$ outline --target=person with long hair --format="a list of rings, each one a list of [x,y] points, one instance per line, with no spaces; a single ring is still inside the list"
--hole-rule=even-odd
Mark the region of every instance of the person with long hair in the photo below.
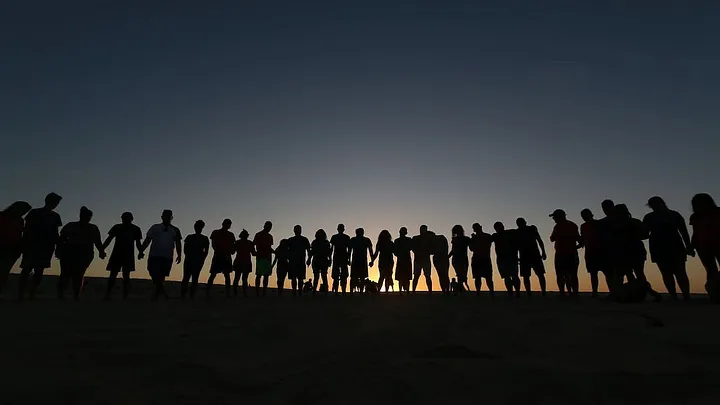
[[[25,226],[23,230],[22,247],[21,273],[18,285],[18,292],[20,301],[24,298],[26,288],[32,274],[32,281],[30,285],[29,294],[30,299],[34,298],[36,290],[41,282],[45,269],[49,268],[59,239],[59,229],[63,224],[60,216],[55,210],[63,198],[55,193],[50,193],[45,198],[45,203],[43,207],[29,210],[25,218]]]
[[[691,201],[692,209],[693,212],[690,218],[690,223],[693,229],[692,246],[696,251],[706,271],[708,287],[717,287],[714,283],[720,283],[720,276],[718,264],[720,261],[720,210],[712,197],[706,193],[695,194]]]
[[[385,293],[389,292],[390,288],[394,290],[393,274],[394,260],[394,243],[391,235],[388,230],[382,230],[379,235],[376,246],[376,251],[371,261],[375,261],[379,255],[378,267],[379,273],[378,290],[379,292],[385,284]]]
[[[493,268],[491,258],[491,249],[493,241],[492,235],[484,232],[482,227],[479,223],[475,223],[472,225],[473,233],[471,237],[470,248],[472,252],[471,267],[473,277],[475,281],[476,294],[479,295],[482,287],[482,279],[485,279],[491,296],[494,296]]]
[[[13,267],[22,254],[22,239],[24,223],[23,217],[31,210],[30,204],[23,201],[18,201],[13,203],[4,210],[0,212],[0,292],[1,292]]]
[[[123,299],[128,297],[130,285],[130,274],[135,271],[135,261],[136,257],[135,248],[140,249],[142,240],[142,231],[138,226],[133,224],[134,216],[129,212],[124,212],[121,216],[121,223],[113,226],[110,230],[106,239],[103,244],[103,250],[107,249],[112,241],[116,240],[107,264],[107,269],[110,273],[107,284],[105,299],[109,299],[119,273],[122,272],[123,281],[122,288],[122,293]]]
[[[254,256],[256,252],[253,244],[249,239],[249,233],[247,230],[243,229],[238,236],[238,239],[235,243],[235,248],[236,256],[233,265],[233,267],[235,274],[233,282],[233,292],[234,296],[238,296],[238,291],[240,280],[242,278],[242,286],[243,296],[247,296],[248,284],[248,277],[251,272],[252,274],[252,256]]]
[[[92,211],[83,205],[80,210],[79,221],[69,223],[63,227],[60,233],[56,254],[60,262],[61,271],[58,283],[58,298],[62,299],[68,283],[72,283],[74,299],[78,301],[82,288],[84,275],[94,258],[94,249],[98,250],[100,259],[106,258],[98,227],[90,222],[93,215]]]
[[[408,231],[406,227],[401,227],[399,231],[399,237],[393,242],[394,250],[394,254],[397,259],[395,271],[395,280],[398,280],[400,294],[409,293],[410,289],[410,282],[413,276],[412,260],[411,256],[412,246],[412,238],[407,237]]]
[[[326,296],[328,293],[328,280],[327,275],[331,262],[331,246],[326,233],[323,229],[318,229],[315,234],[315,238],[311,244],[310,252],[308,261],[311,261],[314,279],[312,289],[313,295],[318,289],[320,278],[325,286],[324,292]]]
[[[274,260],[271,266],[271,270],[277,266],[277,282],[278,296],[282,296],[285,285],[285,281],[289,273],[289,258],[288,239],[282,239],[275,250],[274,255]]]
[[[456,225],[452,227],[452,236],[451,240],[452,248],[448,257],[448,258],[452,258],[452,265],[455,270],[458,283],[462,284],[466,290],[470,290],[468,283],[468,273],[469,265],[468,252],[471,241],[470,237],[466,236],[464,229],[461,225]]]

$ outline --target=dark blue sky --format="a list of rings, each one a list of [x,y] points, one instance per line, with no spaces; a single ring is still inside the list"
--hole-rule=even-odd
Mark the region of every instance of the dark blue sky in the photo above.
[[[4,205],[21,198],[37,205],[51,189],[66,197],[59,210],[66,222],[75,218],[82,203],[92,208],[103,233],[126,210],[132,210],[143,230],[157,220],[163,207],[176,210],[176,223],[187,233],[196,219],[203,217],[213,230],[225,216],[253,232],[268,218],[276,222],[276,237],[288,235],[296,222],[304,225],[309,235],[320,226],[332,231],[338,222],[364,227],[373,240],[383,227],[394,233],[405,224],[413,233],[422,222],[445,234],[457,222],[468,228],[476,220],[489,229],[496,219],[511,224],[517,216],[526,216],[547,235],[552,226],[547,214],[556,208],[565,208],[576,222],[581,208],[590,207],[600,216],[599,202],[606,196],[628,204],[635,216],[643,216],[647,197],[660,193],[670,205],[687,215],[691,194],[702,191],[718,195],[720,78],[720,4],[712,1],[303,1],[66,1],[10,1],[1,14],[0,118],[0,183]]]

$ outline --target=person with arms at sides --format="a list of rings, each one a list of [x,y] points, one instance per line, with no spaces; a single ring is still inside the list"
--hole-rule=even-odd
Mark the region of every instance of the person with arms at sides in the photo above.
[[[602,201],[601,206],[605,217],[595,222],[598,247],[598,264],[600,268],[604,273],[608,282],[608,287],[611,294],[616,279],[621,278],[616,273],[615,265],[618,261],[613,257],[616,245],[615,224],[616,219],[615,208],[615,204],[610,198]]]
[[[667,290],[673,300],[677,300],[676,281],[685,300],[690,300],[690,285],[686,267],[687,256],[696,255],[691,246],[689,233],[684,218],[676,211],[670,210],[663,199],[657,195],[649,199],[647,205],[653,211],[645,215],[642,222],[649,235],[649,246],[651,259],[658,267]]]
[[[412,292],[415,293],[421,274],[424,274],[428,291],[430,293],[432,293],[432,287],[431,272],[432,268],[431,261],[431,256],[435,247],[436,240],[434,232],[429,231],[427,225],[421,225],[419,231],[420,233],[412,238],[412,248],[414,256],[413,287]]]
[[[482,286],[482,279],[485,279],[491,296],[494,296],[493,271],[491,257],[490,253],[493,241],[493,236],[483,231],[482,226],[478,223],[474,223],[472,226],[474,232],[470,240],[470,249],[473,253],[471,263],[473,277],[475,281],[476,294],[479,296]]]
[[[13,267],[22,254],[22,238],[24,223],[23,217],[31,210],[30,204],[23,201],[17,201],[0,212],[0,292],[1,292]]]
[[[326,233],[323,229],[318,229],[315,234],[315,238],[311,245],[309,261],[310,259],[311,261],[314,278],[314,282],[312,290],[313,294],[318,290],[318,284],[321,277],[323,283],[327,288],[328,282],[327,275],[331,260],[331,246]],[[327,289],[323,293],[328,294]]]
[[[210,245],[210,241],[208,237],[202,234],[205,224],[204,220],[197,220],[194,225],[194,234],[188,235],[185,239],[185,259],[183,265],[183,276],[181,284],[181,298],[184,299],[189,289],[190,297],[194,298],[196,293],[199,280],[199,276],[209,253]]]
[[[609,291],[612,280],[612,276],[607,270],[601,249],[598,231],[599,226],[598,221],[594,219],[594,215],[590,209],[585,208],[581,212],[581,216],[584,221],[580,228],[580,233],[584,250],[586,269],[589,274],[591,279],[592,297],[597,297],[598,293],[599,283],[598,273],[602,271],[605,275],[606,283]]]
[[[362,288],[364,282],[368,277],[368,252],[371,258],[374,256],[372,243],[369,238],[365,237],[363,228],[357,228],[355,237],[351,239],[349,247],[349,253],[351,256],[351,262],[350,289],[352,294],[357,286]],[[369,266],[373,265],[372,261]]]
[[[157,300],[161,295],[166,299],[169,298],[164,289],[164,282],[171,272],[173,264],[174,253],[177,253],[176,263],[180,264],[182,256],[182,238],[180,230],[176,227],[172,225],[173,215],[172,210],[164,210],[161,216],[161,223],[153,225],[147,232],[139,253],[139,259],[143,259],[145,250],[150,247],[147,263],[148,271],[155,286],[155,290],[153,296],[153,300]]]
[[[307,266],[310,265],[310,258],[306,258],[306,254],[310,254],[310,243],[308,239],[302,235],[302,227],[296,224],[293,229],[295,235],[288,239],[288,244],[289,274],[291,278],[291,284],[293,296],[297,295],[302,296],[303,288],[306,275]]]
[[[19,299],[23,300],[31,272],[33,277],[30,287],[29,295],[32,300],[41,281],[44,271],[51,266],[51,262],[59,237],[59,229],[62,225],[61,216],[54,211],[63,198],[53,192],[46,196],[44,207],[30,210],[25,219],[25,226],[23,230],[21,270],[19,282]]]
[[[468,271],[469,267],[468,250],[470,246],[471,238],[465,235],[464,228],[460,225],[455,225],[452,229],[452,241],[451,239],[452,248],[449,257],[452,257],[452,265],[456,272],[457,279],[459,283],[465,286],[466,290],[470,290],[468,283]]]
[[[556,209],[550,216],[556,222],[549,240],[555,244],[555,256],[554,260],[558,286],[560,295],[564,295],[566,287],[569,295],[577,296],[579,292],[579,282],[578,278],[579,258],[577,251],[582,245],[582,240],[580,236],[578,227],[575,223],[567,219],[565,211],[561,209]]]
[[[518,276],[518,248],[516,230],[506,230],[502,222],[495,222],[494,227],[495,232],[492,236],[495,245],[496,261],[499,272],[504,281],[507,290],[510,296],[520,296],[520,280]]]
[[[337,229],[338,233],[332,236],[330,241],[332,250],[332,270],[331,275],[333,282],[332,291],[337,295],[339,286],[341,288],[343,295],[346,293],[347,285],[348,273],[349,251],[350,239],[349,235],[345,234],[345,226],[342,224],[338,224]]]
[[[394,255],[394,245],[391,234],[387,229],[380,232],[377,241],[375,255],[371,258],[374,262],[379,256],[378,267],[379,273],[378,290],[380,291],[384,285],[387,294],[394,284],[393,279]]]
[[[648,238],[648,234],[640,220],[633,218],[625,204],[617,204],[615,207],[615,214],[614,227],[612,232],[615,237],[615,242],[613,246],[612,256],[614,259],[615,276],[616,274],[615,285],[623,285],[625,276],[628,282],[632,284],[635,280],[642,282],[639,284],[647,287],[647,292],[657,300],[661,298],[659,294],[655,292],[647,281],[644,271],[644,267],[647,257],[647,252],[644,245],[643,240]],[[620,296],[615,299],[622,299]]]
[[[443,295],[447,295],[451,292],[450,285],[449,268],[450,270],[450,257],[448,253],[449,248],[449,244],[446,236],[441,234],[437,235],[432,233],[434,241],[432,249],[432,261],[435,267],[435,269],[438,275],[439,282]],[[463,290],[461,282],[460,284],[461,288],[459,289]]]
[[[121,216],[121,223],[115,225],[109,230],[108,235],[102,246],[104,252],[107,249],[112,241],[116,240],[106,268],[110,273],[107,284],[107,289],[104,299],[109,299],[116,281],[119,273],[122,272],[123,281],[122,288],[122,293],[123,299],[127,298],[129,291],[131,273],[135,271],[135,261],[136,257],[135,248],[140,249],[142,240],[142,232],[140,228],[133,224],[134,216],[129,212],[124,212]]]
[[[523,279],[524,286],[527,294],[531,297],[531,279],[532,271],[534,271],[538,279],[542,295],[546,296],[546,283],[544,261],[547,257],[543,241],[535,225],[527,225],[525,218],[518,218],[516,222],[518,227],[516,233],[519,250],[520,264],[520,274]]]
[[[233,290],[234,296],[238,297],[238,289],[240,280],[242,277],[242,286],[243,296],[247,296],[248,282],[248,277],[252,270],[252,256],[256,254],[253,243],[249,239],[249,234],[247,230],[243,229],[240,233],[234,248],[236,255],[233,267],[235,274],[233,282]]]
[[[400,293],[402,295],[404,291],[409,294],[410,286],[410,281],[412,278],[412,261],[411,257],[412,243],[412,238],[407,237],[408,231],[406,227],[401,227],[399,231],[399,237],[394,242],[394,254],[397,259],[397,262],[395,270],[395,280],[398,281]]]
[[[235,241],[235,235],[229,230],[233,224],[229,218],[222,221],[221,229],[214,230],[211,234],[210,239],[214,253],[211,264],[210,271],[210,277],[208,278],[207,285],[206,295],[210,297],[214,280],[217,274],[223,274],[225,283],[226,298],[230,296],[231,277],[230,276],[233,270],[233,265],[232,254],[234,253]]]
[[[720,298],[718,287],[720,287],[720,274],[718,268],[718,264],[720,261],[720,210],[711,196],[706,193],[695,194],[691,201],[692,213],[690,219],[690,223],[693,228],[692,247],[696,250],[701,261],[706,271],[707,279],[706,287],[711,298]]]
[[[275,250],[275,256],[271,268],[274,268],[277,264],[277,280],[278,296],[282,296],[285,284],[285,280],[289,273],[289,243],[288,239],[282,239],[279,243],[278,247]]]
[[[98,250],[100,259],[105,259],[105,253],[101,239],[100,231],[96,225],[90,223],[93,215],[92,211],[83,206],[80,210],[79,221],[69,223],[63,227],[60,233],[56,254],[60,262],[61,271],[58,283],[58,298],[62,300],[68,282],[72,283],[75,301],[79,299],[82,287],[84,275],[94,258],[94,248]]]
[[[267,289],[269,277],[272,273],[272,265],[271,261],[273,252],[274,252],[272,247],[274,243],[273,238],[270,232],[272,229],[272,222],[266,221],[262,230],[255,235],[253,241],[256,252],[256,270],[255,287],[257,295],[260,295],[260,281],[262,277],[263,286],[262,295],[265,296]]]

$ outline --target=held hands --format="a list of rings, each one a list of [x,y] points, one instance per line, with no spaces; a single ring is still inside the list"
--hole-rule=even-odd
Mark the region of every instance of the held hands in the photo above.
[[[370,261],[369,265],[371,268],[374,264],[374,261]]]
[[[695,257],[696,254],[694,249],[691,247],[687,249],[687,255],[691,257]]]
[[[103,250],[99,252],[99,258],[101,259],[105,259],[106,257],[107,256],[105,251]]]
[[[144,256],[144,252],[139,252],[138,255],[138,260],[142,260],[143,259],[145,255]]]
[[[181,257],[178,255],[175,261],[176,264],[180,264],[181,262]]]
[[[543,261],[547,260],[547,256],[545,252],[543,252],[542,255],[542,259]]]
[[[311,265],[311,260],[309,257],[306,262],[306,265],[309,266]]]

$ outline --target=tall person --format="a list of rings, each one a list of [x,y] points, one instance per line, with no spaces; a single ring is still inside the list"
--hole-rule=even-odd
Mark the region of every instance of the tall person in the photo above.
[[[294,236],[288,239],[289,269],[291,279],[292,295],[297,295],[301,296],[306,276],[307,267],[310,263],[306,261],[307,254],[310,254],[310,243],[308,239],[302,235],[302,227],[296,224],[293,229]]]
[[[58,194],[50,193],[45,198],[45,203],[43,207],[30,210],[26,216],[22,242],[23,246],[23,254],[21,262],[21,273],[19,283],[19,298],[23,300],[31,272],[33,277],[30,287],[29,295],[31,299],[35,297],[35,292],[41,281],[44,271],[51,266],[51,261],[59,239],[59,229],[62,225],[61,216],[54,211],[63,199]]]
[[[609,290],[611,289],[612,275],[605,259],[605,253],[603,252],[599,233],[600,222],[594,219],[594,215],[590,209],[586,208],[581,211],[581,216],[584,221],[580,228],[580,233],[584,250],[586,269],[589,274],[591,279],[592,297],[597,297],[599,285],[599,273],[603,272]]]
[[[485,278],[491,296],[494,296],[493,270],[491,258],[491,249],[493,241],[492,235],[484,232],[482,226],[478,223],[474,223],[472,226],[474,232],[471,238],[470,245],[470,249],[473,253],[471,263],[473,277],[475,281],[476,294],[479,295],[482,287],[482,279]]]
[[[232,254],[234,253],[235,241],[235,236],[230,230],[233,222],[229,219],[224,219],[220,229],[214,230],[211,234],[210,239],[214,252],[211,264],[210,273],[207,283],[206,296],[210,296],[214,280],[217,274],[223,274],[224,280],[226,297],[230,297],[230,289],[231,283],[230,276],[233,270]]]
[[[406,227],[401,227],[399,231],[399,237],[394,242],[394,253],[397,260],[395,271],[395,280],[397,280],[399,285],[400,294],[409,293],[410,289],[410,282],[413,276],[412,261],[411,255],[412,247],[412,238],[407,237],[408,231]]]
[[[567,219],[565,211],[561,209],[556,209],[550,216],[556,222],[549,240],[555,244],[555,266],[558,288],[561,295],[564,295],[566,287],[569,295],[577,295],[579,291],[578,269],[579,265],[579,257],[577,251],[582,245],[582,240],[580,236],[578,227],[575,223]]]
[[[506,230],[502,222],[495,222],[494,227],[495,232],[493,235],[493,241],[495,245],[496,260],[499,273],[503,279],[507,290],[510,296],[520,296],[520,280],[518,276],[518,248],[516,230]]]
[[[428,292],[432,292],[431,270],[432,270],[431,258],[436,242],[435,235],[433,232],[429,231],[427,225],[420,225],[419,234],[412,238],[412,248],[414,255],[413,293],[415,292],[421,275],[425,276]]]
[[[82,289],[84,275],[94,258],[94,249],[98,250],[100,259],[106,258],[98,227],[90,222],[93,215],[92,211],[83,205],[80,210],[79,221],[69,223],[63,227],[60,233],[56,254],[60,262],[61,271],[58,284],[58,298],[62,299],[68,283],[72,283],[74,300],[78,300]]]
[[[347,288],[348,271],[350,239],[349,235],[345,234],[345,227],[343,224],[338,224],[337,229],[338,233],[332,236],[330,241],[332,250],[332,270],[331,275],[333,279],[332,291],[337,295],[339,286],[344,296]]]
[[[614,256],[616,250],[616,244],[617,236],[615,232],[617,218],[615,204],[611,199],[604,199],[601,204],[602,210],[605,216],[596,222],[597,237],[600,269],[604,269],[606,280],[610,280],[608,284],[609,291],[612,292],[618,278],[622,280],[622,276],[617,274],[618,270],[615,267],[618,261]]]
[[[274,260],[272,264],[271,269],[277,265],[277,280],[278,296],[282,296],[284,289],[286,277],[289,275],[289,256],[288,239],[282,239],[279,243],[277,248],[275,249]]]
[[[644,268],[647,257],[647,252],[644,245],[643,240],[648,238],[647,231],[640,220],[633,218],[625,204],[616,204],[615,209],[615,214],[613,234],[615,236],[612,255],[615,261],[614,265],[615,273],[615,287],[623,286],[623,278],[627,277],[628,284],[640,286],[656,299],[660,300],[661,296],[653,290],[646,278]],[[629,290],[625,285],[619,294],[615,294],[616,299],[623,300],[623,295]]]
[[[266,295],[269,277],[272,273],[272,264],[271,262],[273,251],[272,247],[274,243],[273,238],[270,232],[272,229],[272,222],[266,221],[262,230],[257,233],[254,237],[253,242],[256,252],[256,273],[255,284],[256,294],[260,296],[260,283],[262,278],[262,285],[263,283],[262,296]]]
[[[135,261],[136,257],[135,248],[141,249],[142,233],[140,228],[132,223],[134,219],[133,214],[127,211],[121,215],[121,223],[115,225],[109,230],[108,235],[102,246],[105,251],[113,240],[115,240],[112,252],[108,260],[107,269],[110,273],[107,284],[105,299],[109,299],[119,273],[122,272],[123,281],[122,288],[122,293],[123,299],[128,297],[130,285],[130,274],[135,271]]]
[[[194,298],[196,294],[197,288],[199,281],[199,276],[203,268],[210,249],[210,241],[208,237],[202,234],[205,224],[204,220],[197,220],[194,225],[194,234],[188,235],[185,239],[185,259],[183,263],[183,276],[181,284],[181,298],[185,297],[189,288],[190,297]]]
[[[147,263],[147,267],[155,288],[153,295],[153,301],[162,295],[165,299],[169,298],[165,291],[164,286],[165,279],[169,276],[172,269],[174,254],[177,253],[175,263],[180,264],[182,256],[182,238],[180,230],[176,227],[172,225],[173,213],[171,210],[164,210],[161,216],[161,223],[153,225],[148,231],[139,252],[139,259],[143,259],[145,250],[150,247]]]
[[[244,228],[240,233],[238,239],[235,243],[235,249],[236,255],[233,267],[235,274],[233,284],[234,296],[238,296],[238,287],[241,278],[242,280],[242,286],[243,296],[247,296],[248,282],[248,277],[252,270],[252,258],[256,253],[254,246],[250,240],[249,242],[249,233]]]
[[[525,218],[518,218],[516,222],[518,227],[516,233],[519,250],[520,264],[520,274],[523,279],[526,292],[530,297],[531,293],[531,277],[533,270],[538,279],[542,295],[546,296],[546,283],[544,262],[547,258],[544,244],[536,225],[527,225]]]
[[[720,283],[720,273],[718,269],[718,264],[720,261],[720,210],[712,197],[706,193],[695,194],[691,201],[693,213],[690,218],[690,223],[693,228],[692,245],[697,251],[699,257],[706,271],[708,292],[715,292],[715,285]]]
[[[394,245],[391,234],[387,229],[380,232],[377,242],[375,254],[372,259],[374,262],[379,256],[378,266],[379,274],[378,291],[380,291],[384,284],[386,294],[394,285],[393,279],[394,255]]]
[[[331,262],[331,246],[326,233],[323,229],[318,229],[315,234],[315,238],[311,244],[310,257],[314,278],[313,283],[313,295],[318,289],[318,283],[321,278],[325,287],[324,292],[326,296],[328,293],[328,280],[327,275]]]
[[[349,253],[351,256],[351,260],[350,289],[352,294],[356,287],[360,289],[362,294],[365,281],[368,277],[368,266],[372,266],[372,262],[368,265],[368,252],[371,258],[374,256],[372,243],[369,238],[365,237],[363,228],[357,228],[355,237],[351,239],[350,244]]]
[[[452,290],[449,276],[450,262],[450,255],[448,254],[449,244],[446,236],[441,234],[436,235],[432,233],[433,244],[432,247],[432,262],[438,275],[439,284],[444,295],[449,295]]]
[[[468,271],[469,267],[468,250],[470,246],[470,238],[465,235],[464,228],[460,225],[455,225],[452,229],[452,240],[451,238],[452,248],[449,257],[452,257],[452,265],[455,270],[458,283],[463,285],[466,290],[470,290],[468,283]]]
[[[0,213],[0,292],[1,292],[13,267],[22,254],[22,237],[24,225],[24,221],[23,217],[30,211],[31,207],[29,203],[22,201],[17,201],[5,209]]]

